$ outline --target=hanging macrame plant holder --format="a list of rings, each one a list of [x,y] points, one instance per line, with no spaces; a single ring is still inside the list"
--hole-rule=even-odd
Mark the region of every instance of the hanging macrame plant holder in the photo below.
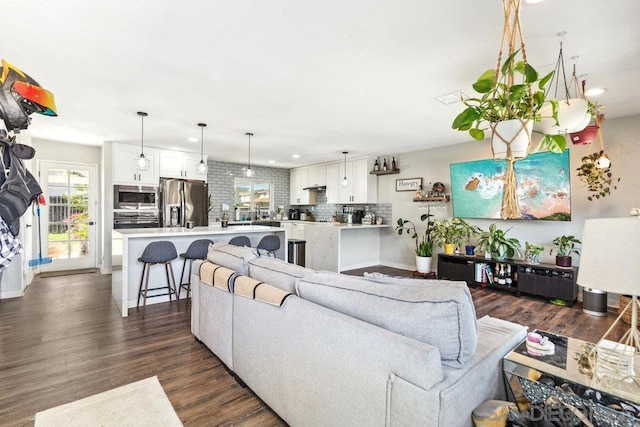
[[[562,41],[561,40],[559,53],[554,74],[547,89],[548,96],[553,86],[556,99],[564,99],[558,102],[558,106],[557,123],[552,117],[552,105],[546,105],[540,109],[541,120],[535,124],[534,130],[541,133],[549,135],[565,135],[572,132],[577,132],[583,130],[589,122],[591,117],[588,111],[588,102],[580,92],[571,95],[569,88],[571,84],[567,84],[564,62]],[[575,65],[574,67],[574,78],[575,76]],[[561,82],[563,87],[559,86]]]
[[[526,158],[531,141],[531,134],[534,120],[519,118],[502,122],[491,123],[492,136],[491,138],[493,155],[495,160],[506,160],[507,164],[505,174],[501,215],[502,219],[518,219],[522,217],[517,197],[517,186],[514,167],[514,162],[521,159]],[[498,84],[503,53],[505,47],[509,58],[519,49],[525,63],[527,62],[526,51],[520,23],[520,0],[503,0],[504,24],[501,44],[496,67],[495,80],[494,84]],[[512,86],[515,79],[513,65],[513,60],[506,73],[508,85]],[[530,84],[526,83],[526,88],[533,108],[533,98]]]
[[[575,145],[588,145],[595,141],[599,134],[599,129],[600,129],[598,121],[602,119],[601,116],[592,117],[592,114],[598,114],[598,108],[596,104],[592,104],[594,112],[588,111],[586,118],[586,125],[583,130],[570,133],[570,140]],[[589,103],[585,95],[585,82],[583,79],[581,87],[578,83],[574,64],[572,83],[575,87],[577,92]],[[602,137],[600,135],[600,141],[602,141]]]

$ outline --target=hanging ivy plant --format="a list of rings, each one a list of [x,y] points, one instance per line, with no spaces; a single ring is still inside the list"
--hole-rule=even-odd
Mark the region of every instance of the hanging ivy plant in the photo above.
[[[606,157],[604,151],[602,150],[582,157],[581,167],[577,168],[578,176],[587,186],[587,190],[591,193],[587,198],[589,202],[611,194],[611,190],[617,189],[617,184],[621,178],[613,178],[610,168],[610,164],[605,168],[599,167],[599,161],[601,157]]]

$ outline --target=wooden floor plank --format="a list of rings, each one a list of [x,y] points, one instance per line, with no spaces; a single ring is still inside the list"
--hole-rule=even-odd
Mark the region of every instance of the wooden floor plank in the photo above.
[[[126,319],[121,317],[111,296],[111,275],[89,274],[43,278],[37,277],[27,289],[24,298],[0,300],[0,424],[4,426],[33,426],[34,413],[156,375],[185,426],[280,426],[287,425],[247,388],[243,388],[225,368],[218,358],[191,335],[189,313],[174,303],[155,304],[147,307],[145,319],[135,308]],[[488,289],[473,289],[472,293],[478,317],[488,315],[590,341],[595,340],[606,331],[615,316],[611,314],[601,318],[585,315],[578,304],[572,308],[555,306],[543,299],[525,296],[518,298],[512,294]],[[377,267],[349,272],[360,276],[365,271],[377,271],[389,274],[410,276],[411,272],[384,267]],[[622,334],[623,327],[616,329],[616,334]]]

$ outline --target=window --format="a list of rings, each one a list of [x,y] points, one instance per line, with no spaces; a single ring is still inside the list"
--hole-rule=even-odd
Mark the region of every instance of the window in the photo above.
[[[234,198],[236,206],[243,211],[252,212],[258,209],[269,212],[273,211],[273,187],[270,181],[256,181],[239,178],[234,178]]]

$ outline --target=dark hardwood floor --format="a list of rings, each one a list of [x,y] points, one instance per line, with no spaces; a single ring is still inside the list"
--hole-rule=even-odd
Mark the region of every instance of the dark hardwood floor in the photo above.
[[[24,297],[0,301],[0,426],[33,426],[34,413],[152,376],[156,374],[184,425],[200,426],[241,425],[279,426],[286,424],[248,389],[241,387],[213,354],[190,334],[190,319],[183,304],[179,312],[174,302],[147,306],[145,319],[133,309],[127,318],[121,318],[111,295],[111,276],[95,273],[35,279],[27,289]],[[472,293],[478,317],[486,314],[526,325],[590,341],[594,341],[604,333],[615,317],[614,313],[602,318],[582,314],[579,303],[573,308],[555,306],[542,299],[525,296],[518,298],[509,293],[486,289],[473,289]],[[376,271],[399,275],[410,275],[410,272],[384,267],[377,267],[348,272],[361,275],[363,271]],[[624,327],[620,327],[615,334],[621,334]]]

